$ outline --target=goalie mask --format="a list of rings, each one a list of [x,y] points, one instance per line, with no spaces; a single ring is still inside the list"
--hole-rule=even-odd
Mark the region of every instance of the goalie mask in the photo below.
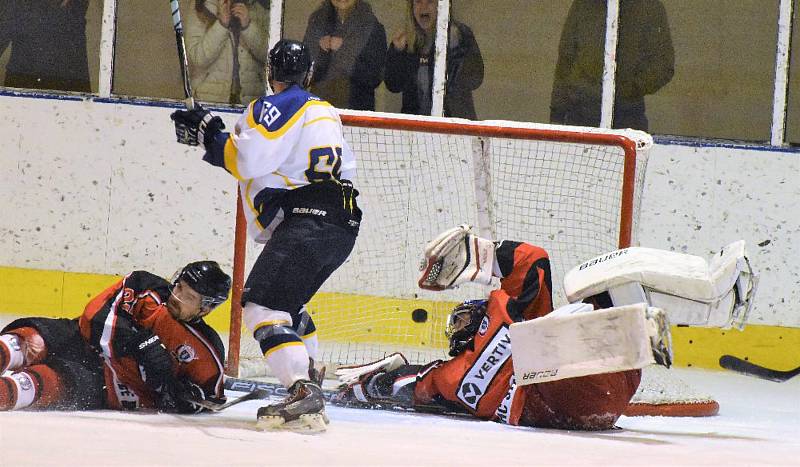
[[[173,275],[171,287],[171,294],[168,303],[168,307],[175,318],[181,321],[189,322],[201,318],[209,313],[227,299],[231,288],[231,279],[215,261],[199,261],[188,264]]]
[[[452,310],[447,319],[445,334],[449,341],[449,356],[454,357],[465,351],[472,342],[486,313],[487,300],[467,300]]]

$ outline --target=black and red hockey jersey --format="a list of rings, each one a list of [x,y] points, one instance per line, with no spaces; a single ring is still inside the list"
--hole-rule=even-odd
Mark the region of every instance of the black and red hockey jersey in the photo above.
[[[497,260],[502,274],[501,287],[490,294],[485,315],[471,345],[463,352],[450,360],[437,363],[423,370],[418,378],[414,391],[414,404],[426,404],[442,399],[463,407],[481,419],[498,421],[517,425],[525,402],[527,391],[516,391],[513,372],[511,342],[509,332],[510,324],[543,316],[552,311],[552,290],[550,266],[548,255],[542,248],[525,243],[502,241],[496,249]]]
[[[108,408],[116,409],[156,408],[157,395],[145,382],[146,375],[132,356],[126,354],[125,343],[139,330],[146,329],[156,334],[175,360],[174,367],[176,377],[188,379],[202,388],[207,398],[223,398],[224,349],[217,333],[201,320],[190,323],[179,322],[172,317],[165,304],[170,294],[170,284],[164,279],[145,271],[134,271],[90,301],[79,320],[81,335],[94,350],[103,357]]]

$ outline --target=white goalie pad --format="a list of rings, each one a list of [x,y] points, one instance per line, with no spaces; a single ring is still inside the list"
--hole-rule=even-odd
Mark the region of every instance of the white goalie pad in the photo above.
[[[362,376],[373,373],[377,371],[391,371],[408,364],[408,360],[400,353],[395,352],[382,359],[362,365],[346,366],[339,367],[335,372],[340,384],[349,385],[357,383]]]
[[[576,377],[642,368],[656,362],[654,353],[666,353],[667,361],[671,361],[671,345],[668,323],[662,310],[647,307],[644,303],[598,310],[587,304],[579,308],[573,304],[562,307],[546,316],[514,324],[509,328],[513,353],[513,363],[516,382],[521,386]]]
[[[746,254],[745,241],[741,240],[727,246],[713,257],[709,263],[701,257],[651,248],[635,247],[614,251],[587,261],[569,271],[564,277],[564,288],[569,302],[575,302],[607,292],[613,306],[643,302],[665,310],[672,324],[679,325],[728,328],[733,326],[743,329],[752,304],[759,276],[753,272]]]

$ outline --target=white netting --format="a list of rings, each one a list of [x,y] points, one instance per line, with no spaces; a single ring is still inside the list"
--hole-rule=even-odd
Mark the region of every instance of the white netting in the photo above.
[[[466,221],[486,237],[532,242],[545,248],[550,254],[555,305],[566,303],[561,285],[564,272],[584,260],[619,247],[625,155],[622,144],[629,141],[636,147],[632,210],[625,214],[634,234],[649,146],[653,143],[648,134],[634,131],[606,131],[568,127],[491,122],[492,128],[531,128],[538,134],[515,138],[488,136],[484,125],[459,121],[456,126],[460,134],[363,127],[346,124],[346,136],[358,157],[359,168],[356,184],[361,193],[358,199],[365,216],[353,255],[328,281],[309,306],[318,329],[322,357],[329,365],[359,363],[382,358],[386,352],[402,351],[414,364],[445,357],[444,319],[454,303],[470,298],[485,297],[489,289],[471,285],[440,293],[424,291],[416,286],[419,262],[424,244],[442,231]],[[243,332],[242,345],[243,375],[251,372],[247,359],[260,355],[256,343],[247,331]],[[581,135],[611,135],[619,139],[619,144],[596,144],[581,140]],[[399,123],[424,120],[432,125],[452,121],[416,117],[394,120]],[[561,142],[544,139],[574,138],[579,141]],[[264,364],[258,361],[255,373],[263,372]],[[257,255],[249,251],[250,262]]]

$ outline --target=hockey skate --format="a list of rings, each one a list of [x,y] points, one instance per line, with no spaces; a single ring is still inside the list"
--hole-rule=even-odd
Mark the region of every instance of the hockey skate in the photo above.
[[[647,327],[654,359],[656,364],[664,366],[668,368],[671,366],[673,358],[671,342],[671,335],[669,323],[665,312],[661,308],[648,307],[646,313]]]
[[[329,420],[325,413],[325,402],[321,388],[317,383],[306,380],[299,380],[288,389],[289,395],[284,401],[260,408],[257,413],[257,427],[264,430],[286,430],[313,433],[325,431]]]

